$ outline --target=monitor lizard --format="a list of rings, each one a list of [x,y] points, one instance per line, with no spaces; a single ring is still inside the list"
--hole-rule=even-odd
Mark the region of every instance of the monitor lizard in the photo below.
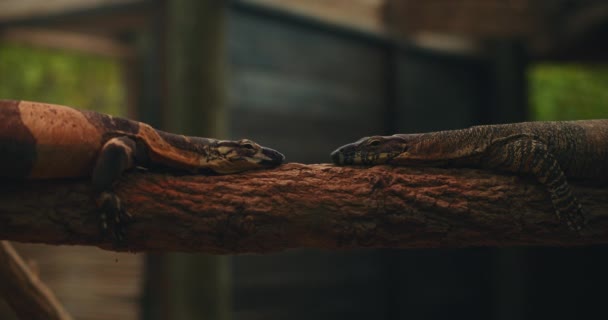
[[[565,221],[571,229],[580,230],[585,224],[584,210],[571,190],[566,178],[608,182],[608,120],[579,120],[581,121],[530,122],[496,125],[476,126],[464,129],[415,134],[397,134],[390,136],[371,136],[343,146],[331,153],[332,161],[338,165],[373,165],[384,164],[402,166],[462,167],[489,169],[532,176],[548,190],[558,219]]]
[[[106,232],[111,224],[115,240],[121,241],[124,237],[124,222],[132,219],[113,190],[113,186],[124,171],[137,167],[141,167],[151,171],[158,170],[192,173],[207,172],[222,174],[237,173],[245,170],[274,167],[282,163],[284,156],[275,150],[261,146],[247,139],[235,141],[178,135],[157,130],[147,124],[90,111],[83,111],[64,106],[26,101],[0,100],[0,177],[7,179],[49,179],[90,177],[100,213],[102,231]]]

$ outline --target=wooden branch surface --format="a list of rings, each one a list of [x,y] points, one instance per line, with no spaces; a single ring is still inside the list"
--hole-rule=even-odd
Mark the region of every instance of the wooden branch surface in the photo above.
[[[72,318],[63,307],[49,288],[33,273],[11,245],[6,241],[0,241],[0,280],[0,294],[7,302],[20,319],[72,320]]]
[[[547,192],[532,179],[479,170],[461,169],[414,168],[379,166],[370,168],[317,165],[287,164],[275,169],[220,176],[177,176],[149,173],[130,173],[115,188],[136,220],[127,227],[126,246],[117,250],[144,251],[181,251],[219,253],[271,252],[291,248],[310,247],[332,249],[364,247],[421,248],[444,247],[537,245],[564,246],[608,243],[608,187],[575,186],[574,190],[587,212],[589,226],[581,236],[571,232],[556,220]],[[88,181],[29,181],[3,185],[0,190],[0,239],[55,244],[87,244],[112,249],[111,239],[100,237],[99,222]]]

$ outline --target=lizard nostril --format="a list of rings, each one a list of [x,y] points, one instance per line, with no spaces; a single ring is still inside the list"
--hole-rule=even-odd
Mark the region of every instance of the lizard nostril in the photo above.
[[[332,152],[330,156],[334,164],[343,164],[344,160],[344,157],[342,153],[338,150],[337,150],[333,152]]]

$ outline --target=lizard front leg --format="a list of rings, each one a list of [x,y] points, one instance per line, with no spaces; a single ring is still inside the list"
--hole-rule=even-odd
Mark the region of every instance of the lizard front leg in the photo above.
[[[524,136],[512,139],[506,139],[493,145],[489,148],[485,158],[481,162],[486,167],[508,172],[529,174],[533,176],[542,184],[546,187],[550,194],[553,206],[559,220],[565,219],[566,222],[571,229],[580,230],[585,224],[584,212],[581,205],[573,194],[563,171],[558,162],[549,150],[545,144],[531,137]]]
[[[119,242],[123,240],[125,233],[123,224],[131,219],[131,217],[122,204],[119,197],[113,191],[113,185],[119,178],[124,171],[134,167],[136,143],[130,137],[119,137],[111,139],[105,143],[99,155],[94,169],[92,173],[92,184],[94,189],[97,194],[97,204],[101,212],[101,226],[104,232],[108,230],[110,224],[115,240]]]

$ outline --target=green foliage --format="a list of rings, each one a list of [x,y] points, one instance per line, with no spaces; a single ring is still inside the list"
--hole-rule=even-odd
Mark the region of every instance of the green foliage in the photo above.
[[[116,61],[111,59],[60,50],[44,49],[12,44],[0,43],[0,98],[5,99],[28,100],[59,104],[89,109],[116,115],[122,115],[126,114],[125,105],[125,94],[121,79],[120,65]]]
[[[533,119],[538,120],[571,120],[601,118],[608,118],[608,66],[598,66],[567,64],[567,65],[540,64],[532,68],[529,75],[530,85],[530,102]]]

